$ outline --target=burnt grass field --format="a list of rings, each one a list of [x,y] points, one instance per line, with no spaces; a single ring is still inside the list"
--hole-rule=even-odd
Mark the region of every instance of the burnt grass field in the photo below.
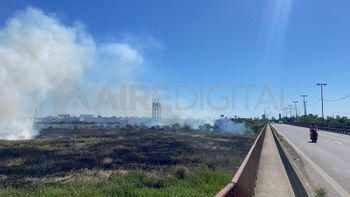
[[[230,179],[238,168],[243,160],[256,136],[227,134],[219,134],[200,132],[193,132],[174,131],[170,129],[158,128],[100,128],[93,127],[80,129],[43,129],[36,138],[31,140],[0,141],[0,189],[13,188],[23,189],[53,184],[65,184],[72,179],[76,180],[87,179],[100,179],[107,180],[112,177],[120,176],[128,172],[141,171],[147,173],[169,173],[175,168],[179,168],[189,172],[194,172],[198,169],[204,169],[225,172]]]

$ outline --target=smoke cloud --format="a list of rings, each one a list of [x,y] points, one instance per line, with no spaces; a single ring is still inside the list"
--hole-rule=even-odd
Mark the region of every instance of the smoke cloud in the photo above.
[[[85,69],[94,65],[118,65],[117,69],[121,70],[122,76],[132,76],[134,70],[138,68],[143,62],[142,55],[135,49],[126,43],[105,43],[101,45],[96,44],[92,36],[87,32],[82,24],[77,22],[70,26],[62,24],[58,18],[54,15],[45,13],[38,9],[29,7],[23,10],[16,12],[13,17],[8,20],[3,28],[0,29],[0,139],[27,139],[32,137],[36,134],[33,125],[32,117],[34,116],[34,111],[33,106],[39,99],[44,100],[48,94],[57,84],[65,79],[75,79],[83,75]]]
[[[221,118],[223,119],[219,119],[215,120],[214,125],[214,131],[219,132],[234,133],[241,134],[248,133],[252,132],[251,129],[247,128],[244,122],[239,122],[233,121],[227,118]]]

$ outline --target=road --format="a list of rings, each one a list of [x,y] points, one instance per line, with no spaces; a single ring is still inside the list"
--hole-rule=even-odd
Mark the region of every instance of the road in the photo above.
[[[309,132],[308,128],[299,127],[282,124],[272,124],[278,131],[295,149],[303,158],[309,167],[311,166],[316,173],[310,172],[309,175],[315,184],[320,184],[327,187],[330,192],[331,196],[350,196],[350,135],[339,134],[323,131],[319,131],[319,139],[318,143],[309,143]]]

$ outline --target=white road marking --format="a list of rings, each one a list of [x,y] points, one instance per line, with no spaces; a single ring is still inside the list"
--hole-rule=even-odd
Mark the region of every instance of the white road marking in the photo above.
[[[333,141],[338,144],[343,145],[343,143],[338,141]]]
[[[295,150],[297,152],[316,170],[334,189],[343,197],[350,197],[350,194],[341,186],[332,178],[315,163],[307,156],[284,135],[283,136],[284,138]],[[279,130],[275,127],[274,127],[277,132]],[[279,131],[278,133],[281,135],[281,134]]]

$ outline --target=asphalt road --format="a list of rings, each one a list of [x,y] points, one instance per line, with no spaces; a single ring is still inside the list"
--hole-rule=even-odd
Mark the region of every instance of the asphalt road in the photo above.
[[[311,178],[316,183],[322,182],[327,184],[327,186],[332,193],[341,196],[350,196],[350,135],[339,134],[323,131],[319,131],[319,139],[318,143],[309,143],[310,140],[309,135],[309,129],[305,128],[282,124],[272,124],[282,136],[283,135],[290,144],[295,147],[296,151],[301,153],[301,155],[304,159],[317,173],[310,173]]]

